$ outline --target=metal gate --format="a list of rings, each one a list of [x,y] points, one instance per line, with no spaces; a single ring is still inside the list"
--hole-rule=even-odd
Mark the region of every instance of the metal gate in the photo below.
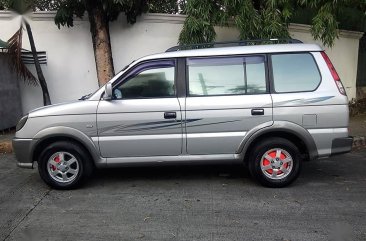
[[[7,58],[8,58],[7,53],[0,53],[0,131],[9,128],[14,127],[19,119],[22,115],[21,99],[19,87],[18,80],[17,76],[10,70]]]

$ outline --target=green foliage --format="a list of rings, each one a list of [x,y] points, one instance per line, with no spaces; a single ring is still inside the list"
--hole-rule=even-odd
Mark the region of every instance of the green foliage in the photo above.
[[[161,13],[178,14],[182,14],[184,13],[186,1],[184,0],[155,0],[151,1],[148,1],[148,12],[153,13]]]
[[[335,5],[330,3],[327,3],[320,7],[320,8],[318,12],[314,18],[313,19],[313,23],[311,29],[312,35],[313,35],[315,39],[320,39],[324,44],[328,46],[332,46],[334,41],[334,37],[338,37],[337,27],[338,29],[338,23],[336,19],[336,9]]]
[[[185,23],[179,37],[181,43],[190,43],[194,44],[201,43],[206,43],[211,42],[215,39],[216,35],[214,28],[214,25],[218,22],[220,15],[220,11],[216,4],[212,4],[212,0],[191,0],[187,2],[186,10],[189,14],[186,19]]]
[[[20,15],[22,15],[32,10],[32,7],[33,1],[29,0],[9,0],[8,3],[8,7],[13,11],[19,14]]]
[[[34,11],[46,11],[57,10],[58,7],[60,2],[64,1],[62,0],[34,0],[30,1],[25,1],[28,2],[33,10]],[[10,8],[9,5],[12,0],[0,0],[0,10],[5,10]]]
[[[185,44],[208,43],[214,41],[216,34],[213,26],[235,26],[239,31],[240,34],[239,39],[258,39],[285,38],[289,38],[288,25],[293,17],[293,12],[306,10],[314,13],[311,20],[311,32],[314,38],[322,41],[327,46],[332,46],[335,40],[338,36],[338,30],[339,24],[338,19],[342,10],[348,8],[356,9],[366,14],[366,0],[214,0],[210,1],[206,0],[187,0],[186,12],[188,16],[184,24],[183,29],[179,37],[179,44]],[[364,21],[364,17],[359,21]]]
[[[74,16],[81,18],[84,14],[87,9],[87,5],[91,6],[100,7],[107,21],[113,21],[117,19],[120,13],[125,13],[126,18],[129,23],[136,23],[136,17],[142,13],[148,11],[148,6],[146,0],[76,0],[59,0],[57,8],[57,12],[55,18],[55,22],[58,27],[63,26],[72,27],[73,25]]]
[[[85,4],[84,3],[80,1],[67,0],[59,3],[55,17],[55,23],[58,27],[59,29],[62,24],[62,26],[73,27],[74,15],[80,18],[83,17],[84,14],[86,10],[85,8]]]
[[[8,9],[8,0],[0,0],[0,10],[3,10]]]

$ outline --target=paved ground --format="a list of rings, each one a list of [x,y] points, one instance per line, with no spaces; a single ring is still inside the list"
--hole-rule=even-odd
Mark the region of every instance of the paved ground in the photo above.
[[[130,168],[99,171],[82,189],[70,191],[61,191],[51,190],[40,180],[37,170],[20,169],[15,166],[15,159],[11,154],[0,155],[0,240],[163,240],[337,240],[343,235],[348,238],[339,240],[366,240],[366,150],[306,164],[298,181],[288,188],[272,189],[262,187],[253,182],[239,166],[227,166]]]

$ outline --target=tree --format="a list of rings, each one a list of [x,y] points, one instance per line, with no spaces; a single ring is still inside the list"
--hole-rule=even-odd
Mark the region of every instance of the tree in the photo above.
[[[337,30],[339,25],[337,18],[341,13],[344,8],[351,7],[365,12],[366,1],[362,0],[338,0],[340,1],[327,0],[259,0],[188,0],[186,6],[187,17],[179,37],[179,44],[185,44],[208,43],[214,41],[216,34],[214,27],[215,25],[224,26],[233,25],[240,31],[240,40],[251,39],[289,38],[288,26],[296,11],[301,11],[305,9],[310,9],[314,14],[312,18],[311,33],[315,39],[319,39],[327,46],[332,46],[338,34]]]
[[[114,76],[114,70],[109,29],[109,22],[116,20],[120,13],[124,12],[127,18],[127,21],[132,24],[136,22],[136,17],[147,10],[147,2],[144,0],[82,0],[78,1],[72,0],[59,1],[55,18],[55,22],[59,28],[62,26],[73,27],[73,19],[74,15],[81,18],[87,12],[90,25],[90,29],[94,52],[97,74],[99,85],[103,85]]]
[[[21,16],[21,21],[19,30],[12,36],[9,40],[8,52],[10,53],[12,65],[15,69],[17,74],[21,76],[25,80],[27,80],[34,84],[40,84],[42,90],[43,98],[43,105],[50,105],[51,103],[46,81],[45,80],[38,58],[37,51],[35,45],[32,31],[30,25],[24,16],[28,11],[32,10],[32,6],[31,1],[17,0],[11,0],[7,2],[7,7],[14,12]],[[25,26],[29,40],[33,57],[38,78],[38,82],[35,78],[31,72],[26,68],[21,59],[22,42],[22,38],[23,26]]]
[[[114,69],[110,39],[109,27],[109,23],[117,19],[120,13],[125,13],[128,23],[133,24],[136,22],[136,17],[145,12],[173,13],[175,14],[184,12],[184,9],[186,2],[185,0],[77,0],[55,0],[49,8],[58,9],[55,18],[55,22],[59,28],[62,26],[72,27],[73,25],[74,16],[82,18],[85,12],[87,12],[90,25],[90,29],[94,52],[97,74],[99,85],[103,85],[114,76]],[[43,2],[48,0],[37,0]]]
[[[136,22],[136,17],[145,11],[165,13],[180,13],[184,12],[185,0],[51,0],[33,0],[33,10],[57,10],[55,18],[55,22],[58,27],[64,26],[73,27],[74,16],[82,18],[87,11],[90,25],[90,29],[94,52],[97,74],[99,85],[102,85],[111,79],[114,75],[114,68],[113,63],[109,29],[109,22],[116,20],[120,13],[125,13],[127,18],[127,22],[132,24]],[[6,3],[10,0],[0,0],[0,7],[6,8]]]

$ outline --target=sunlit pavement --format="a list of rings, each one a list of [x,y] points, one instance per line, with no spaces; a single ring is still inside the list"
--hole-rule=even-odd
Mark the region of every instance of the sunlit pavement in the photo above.
[[[36,169],[32,170],[16,168],[14,155],[0,155],[0,240],[163,240],[311,240],[334,240],[345,237],[339,240],[366,240],[366,151],[359,151],[325,160],[304,163],[302,175],[294,184],[287,188],[277,189],[264,188],[253,181],[241,166],[196,166],[128,168],[98,171],[91,180],[78,190],[68,191],[52,190],[42,182]]]

